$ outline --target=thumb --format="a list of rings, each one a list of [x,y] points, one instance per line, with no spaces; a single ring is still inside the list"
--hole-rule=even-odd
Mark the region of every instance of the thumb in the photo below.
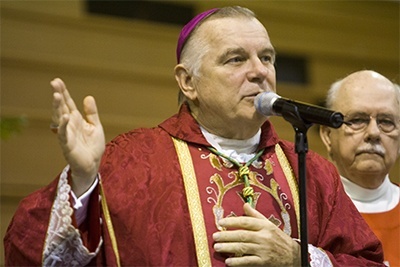
[[[248,216],[260,219],[266,219],[266,217],[258,211],[256,209],[252,208],[250,204],[249,203],[245,203],[243,207],[244,209],[245,214]]]
[[[94,97],[90,96],[86,96],[83,102],[84,106],[84,110],[86,118],[87,121],[95,126],[97,126],[101,124],[96,104]]]

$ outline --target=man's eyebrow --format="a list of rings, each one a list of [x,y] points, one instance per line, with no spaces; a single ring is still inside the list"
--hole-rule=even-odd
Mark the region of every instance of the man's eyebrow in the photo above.
[[[355,112],[349,112],[347,115],[346,113],[347,118],[349,116],[367,116],[367,117],[371,116],[370,114],[362,111],[357,111]],[[396,115],[389,112],[380,112],[376,114],[375,117],[381,117],[379,116],[388,117],[396,117]]]
[[[222,54],[218,57],[219,61],[222,61],[228,57],[232,55],[241,54],[245,54],[246,52],[246,50],[240,47],[236,48],[232,48],[228,49]],[[274,57],[276,56],[276,52],[274,48],[272,47],[266,47],[268,48],[263,49],[260,54],[270,54]]]
[[[227,49],[224,53],[220,55],[219,59],[221,59],[221,60],[226,58],[232,55],[237,54],[242,54],[246,53],[245,49],[244,49],[240,47],[236,48],[231,48]]]
[[[344,116],[348,117],[351,116],[351,117],[358,116],[370,116],[366,113],[361,111],[352,111],[348,113]]]
[[[274,56],[276,56],[276,52],[274,48],[273,47],[269,47],[264,49],[263,48],[262,53],[266,53],[270,54]]]

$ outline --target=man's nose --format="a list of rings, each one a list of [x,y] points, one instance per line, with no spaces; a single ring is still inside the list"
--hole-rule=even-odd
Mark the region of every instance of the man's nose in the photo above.
[[[365,130],[366,134],[369,139],[379,139],[381,132],[381,130],[379,126],[378,121],[374,118],[371,117],[369,122]]]
[[[269,72],[269,70],[267,66],[258,58],[250,60],[250,69],[248,73],[249,80],[252,81],[261,81],[265,80]]]

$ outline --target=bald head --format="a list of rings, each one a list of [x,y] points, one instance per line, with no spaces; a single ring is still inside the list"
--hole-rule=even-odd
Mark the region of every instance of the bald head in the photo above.
[[[371,96],[374,95],[374,91],[380,94],[387,94],[394,97],[393,101],[396,101],[398,106],[400,105],[400,94],[399,87],[392,82],[384,76],[374,71],[370,70],[363,70],[355,72],[340,80],[331,85],[327,95],[326,104],[329,109],[337,110],[337,105],[344,100],[342,97],[346,97],[349,93],[352,93],[360,96],[365,95]],[[374,98],[370,98],[371,100]]]

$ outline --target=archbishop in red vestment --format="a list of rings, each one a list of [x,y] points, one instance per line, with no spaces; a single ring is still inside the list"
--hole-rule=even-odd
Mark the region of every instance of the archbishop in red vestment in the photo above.
[[[152,129],[139,129],[120,135],[108,144],[100,168],[100,181],[91,194],[86,218],[78,227],[75,219],[70,187],[68,183],[68,168],[50,185],[30,195],[22,201],[8,229],[5,239],[6,264],[20,266],[36,265],[69,266],[155,266],[225,266],[224,259],[228,256],[215,252],[211,235],[222,228],[217,224],[220,218],[231,216],[242,216],[244,200],[242,194],[243,184],[236,168],[231,162],[215,154],[207,148],[211,146],[205,139],[198,124],[191,115],[187,106],[183,105],[179,113]],[[338,175],[333,165],[312,151],[307,154],[307,169],[308,237],[311,266],[383,266],[382,249],[380,243],[361,217],[344,191]],[[269,121],[262,126],[258,151],[264,149],[262,155],[249,166],[249,181],[254,190],[254,207],[292,238],[299,238],[299,217],[297,177],[297,157],[292,143],[279,139]]]

